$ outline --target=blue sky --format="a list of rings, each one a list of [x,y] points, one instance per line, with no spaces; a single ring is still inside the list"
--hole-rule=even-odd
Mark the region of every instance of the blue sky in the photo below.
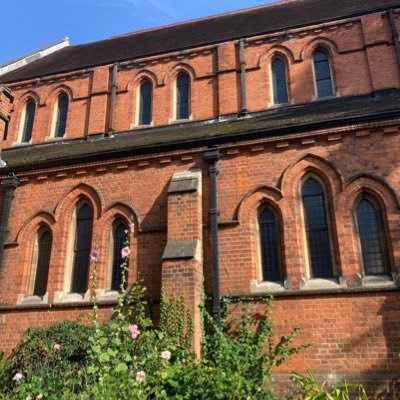
[[[150,0],[14,0],[10,1],[2,1],[2,15],[7,17],[2,19],[2,34],[0,38],[0,65],[12,59],[16,58],[68,36],[71,44],[77,44],[104,39],[111,36],[147,28],[205,16],[274,2],[274,0]]]

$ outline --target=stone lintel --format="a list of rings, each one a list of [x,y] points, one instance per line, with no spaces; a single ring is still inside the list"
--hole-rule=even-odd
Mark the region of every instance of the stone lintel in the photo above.
[[[198,249],[201,249],[199,240],[170,240],[167,244],[164,252],[162,258],[163,260],[180,259],[190,259],[194,258],[198,259]]]

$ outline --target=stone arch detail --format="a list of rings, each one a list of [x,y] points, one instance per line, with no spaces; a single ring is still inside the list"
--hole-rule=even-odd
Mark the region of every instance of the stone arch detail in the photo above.
[[[296,61],[294,55],[291,50],[287,47],[282,45],[275,45],[259,56],[257,63],[257,68],[261,68],[269,65],[274,57],[280,57],[289,64],[293,64]]]
[[[163,84],[165,85],[174,82],[174,80],[179,73],[179,72],[183,72],[187,74],[192,82],[197,79],[196,73],[194,68],[190,65],[186,63],[181,62],[173,67],[167,72],[162,80]]]
[[[344,180],[342,175],[333,163],[321,156],[309,153],[301,157],[288,166],[283,173],[280,182],[280,187],[285,197],[290,194],[294,197],[297,192],[299,183],[304,175],[309,172],[313,172],[321,178],[325,182],[327,191],[330,191],[333,199],[343,190],[344,184]]]
[[[240,223],[250,217],[249,213],[251,213],[258,209],[258,207],[267,202],[279,213],[280,213],[279,207],[277,205],[283,198],[281,191],[279,189],[266,185],[261,185],[251,190],[244,196],[235,209],[233,219],[238,221]]]
[[[18,244],[22,243],[42,225],[46,225],[49,229],[53,230],[54,226],[56,223],[56,219],[53,213],[45,210],[40,210],[31,215],[23,224],[20,229],[17,233],[15,240]]]
[[[332,62],[333,57],[337,56],[340,52],[338,46],[335,41],[329,38],[325,37],[315,37],[306,43],[302,49],[300,53],[300,61],[302,60],[311,59],[312,54],[317,47],[321,47],[325,49],[328,53]]]
[[[28,90],[21,95],[18,100],[14,102],[13,106],[13,110],[19,110],[27,101],[30,97],[36,104],[36,108],[37,107],[44,105],[41,100],[39,94],[32,90]]]
[[[46,105],[48,104],[50,99],[50,104],[54,104],[56,100],[61,93],[65,93],[69,98],[69,101],[72,101],[74,98],[74,92],[72,88],[64,84],[60,84],[62,85],[59,85],[48,93],[44,100],[43,104]]]
[[[100,220],[104,206],[104,200],[102,196],[99,191],[92,186],[85,183],[81,183],[72,189],[64,196],[62,198],[55,208],[54,213],[56,216],[57,220],[63,219],[65,222],[65,218],[71,214],[75,205],[80,198],[86,199],[90,203],[93,208],[95,218]]]
[[[137,87],[143,79],[147,79],[151,81],[154,88],[163,84],[163,82],[159,79],[155,73],[147,69],[145,69],[137,72],[126,85],[126,89],[127,91],[136,90]]]

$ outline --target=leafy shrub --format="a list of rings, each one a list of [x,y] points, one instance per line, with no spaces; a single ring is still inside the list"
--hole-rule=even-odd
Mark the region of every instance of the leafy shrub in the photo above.
[[[25,386],[37,388],[37,394],[50,391],[56,392],[65,385],[67,381],[72,382],[80,368],[84,366],[87,358],[88,342],[93,330],[89,327],[74,321],[60,321],[46,327],[34,327],[27,330],[7,361],[3,374],[6,383],[3,387],[5,392],[10,392],[16,386],[15,392],[20,393],[19,397],[24,399]],[[13,379],[18,372],[23,376],[19,383]]]
[[[301,390],[301,400],[349,400],[353,399],[360,400],[368,400],[367,395],[362,385],[350,384],[345,383],[336,385],[332,388],[328,389],[325,384],[319,384],[315,377],[309,369],[306,375],[295,373],[291,373],[291,379],[298,384]],[[352,392],[357,397],[350,397]]]

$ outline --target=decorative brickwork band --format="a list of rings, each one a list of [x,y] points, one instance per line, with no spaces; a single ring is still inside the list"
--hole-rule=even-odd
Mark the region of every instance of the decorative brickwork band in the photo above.
[[[2,263],[4,251],[4,246],[7,238],[8,232],[8,223],[12,202],[16,188],[19,186],[19,181],[17,177],[13,174],[9,174],[6,178],[4,178],[1,184],[5,190],[5,195],[3,212],[2,214],[0,228],[0,267]]]

